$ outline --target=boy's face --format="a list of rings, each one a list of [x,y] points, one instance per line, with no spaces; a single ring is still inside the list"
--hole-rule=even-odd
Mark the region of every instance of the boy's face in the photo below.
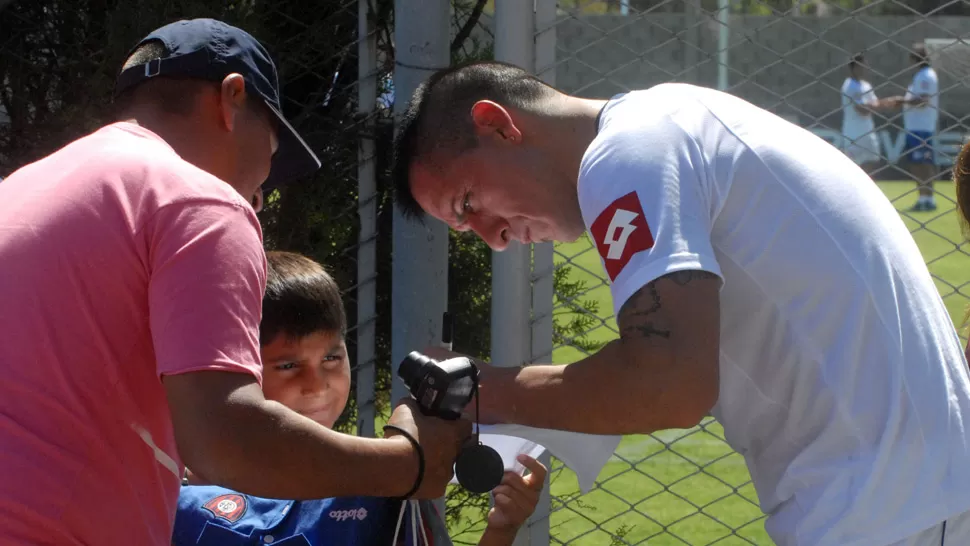
[[[332,427],[343,411],[348,400],[350,385],[350,370],[345,342],[339,332],[317,332],[302,338],[290,338],[281,334],[260,349],[264,367],[263,378],[263,391],[266,398],[278,402],[326,427]]]

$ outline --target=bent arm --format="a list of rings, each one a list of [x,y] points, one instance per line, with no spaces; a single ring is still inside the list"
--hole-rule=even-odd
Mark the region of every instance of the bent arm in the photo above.
[[[913,106],[923,106],[929,103],[930,95],[928,94],[922,94],[920,95],[916,95],[908,99],[903,99],[902,103]]]
[[[394,497],[404,495],[413,484],[418,471],[417,458],[408,441],[402,437],[387,439],[367,439],[334,432],[275,402],[266,400],[254,377],[246,374],[214,371],[202,371],[164,376],[163,381],[169,404],[179,453],[187,466],[210,482],[252,495],[296,500],[357,495]]]
[[[620,337],[590,357],[566,366],[530,366],[520,369],[492,369],[481,385],[483,411],[503,422],[597,434],[641,434],[669,428],[688,428],[697,424],[716,403],[719,391],[719,346],[720,316],[719,295],[720,279],[712,273],[701,271],[680,271],[663,276],[644,286],[623,305],[618,317]]]
[[[210,198],[197,198],[167,205],[154,214],[144,231],[151,276],[149,287],[150,322],[156,358],[156,371],[165,390],[179,455],[189,468],[206,481],[250,494],[274,498],[307,499],[346,495],[402,496],[409,490],[418,473],[418,459],[406,439],[373,440],[338,434],[264,397],[259,384],[261,373],[258,334],[266,265],[255,215],[246,203]]]

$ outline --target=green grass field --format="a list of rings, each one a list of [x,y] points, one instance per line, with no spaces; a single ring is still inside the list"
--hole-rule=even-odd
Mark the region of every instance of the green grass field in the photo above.
[[[743,460],[724,443],[722,429],[712,419],[693,429],[669,431],[649,436],[627,436],[614,457],[600,475],[596,490],[579,498],[576,480],[569,470],[555,470],[552,476],[553,512],[551,519],[552,542],[576,545],[608,545],[616,543],[607,531],[621,535],[628,544],[699,545],[772,544],[763,530],[763,518]],[[959,291],[970,279],[970,266],[954,207],[952,183],[937,183],[939,209],[935,212],[905,213],[915,200],[915,185],[909,182],[885,182],[878,184],[902,214],[934,276],[955,324],[961,324],[968,297]],[[598,301],[603,323],[590,331],[590,338],[605,341],[616,337],[609,287],[605,284],[599,258],[587,239],[557,247],[557,265],[573,265],[572,280],[585,280],[588,291],[583,298]],[[556,363],[568,363],[583,357],[582,352],[570,347],[558,347],[553,356]],[[472,532],[456,538],[456,543],[477,543]]]

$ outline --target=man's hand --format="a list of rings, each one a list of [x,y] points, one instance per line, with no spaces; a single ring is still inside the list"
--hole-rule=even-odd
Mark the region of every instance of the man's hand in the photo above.
[[[895,109],[900,107],[904,101],[904,96],[892,96],[876,101],[875,108],[884,109]]]
[[[421,350],[423,354],[439,362],[454,358],[462,357],[469,358],[479,370],[479,389],[487,393],[481,397],[477,406],[475,398],[466,406],[463,412],[464,417],[480,424],[497,424],[503,422],[495,409],[495,404],[505,404],[500,392],[489,391],[489,387],[499,375],[510,377],[519,371],[519,367],[505,368],[496,367],[466,355],[435,346],[429,346]]]
[[[388,424],[402,428],[412,435],[422,448],[425,460],[425,470],[421,485],[413,497],[417,499],[433,499],[443,496],[447,485],[453,476],[453,466],[462,444],[471,434],[471,423],[464,419],[450,421],[423,415],[418,406],[411,398],[401,400],[392,414]],[[396,431],[388,428],[385,438],[401,437],[402,441],[407,441]],[[414,477],[417,477],[417,457],[415,453]]]

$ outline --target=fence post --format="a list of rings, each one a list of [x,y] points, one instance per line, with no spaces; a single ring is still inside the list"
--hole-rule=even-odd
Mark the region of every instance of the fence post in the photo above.
[[[532,292],[531,355],[530,362],[541,363],[551,363],[553,350],[554,262],[554,247],[552,242],[533,244]],[[556,42],[557,0],[535,0],[535,71],[537,76],[550,85],[556,85]],[[551,501],[551,476],[547,475],[536,509],[526,524],[529,545],[546,545],[551,543],[550,529]],[[551,457],[547,451],[539,460],[551,471]],[[629,2],[622,2],[628,8]]]
[[[532,250],[531,246],[512,241],[504,252],[492,252],[491,361],[500,366],[519,366],[531,360],[531,290]],[[512,63],[530,72],[535,71],[535,30],[534,5],[532,1],[516,0],[495,0],[495,35],[494,50],[496,60]],[[514,544],[520,546],[530,544],[529,532],[527,528],[520,531]]]
[[[718,0],[717,20],[719,24],[718,27],[718,75],[717,88],[722,91],[726,91],[729,86],[729,59],[728,54],[730,26],[730,0]]]
[[[356,327],[357,347],[357,432],[358,436],[375,437],[375,361],[376,269],[377,191],[373,132],[377,93],[376,54],[376,36],[369,17],[369,1],[358,0],[358,117],[361,127],[358,154],[358,213],[360,225],[358,244],[357,295],[357,323]]]
[[[407,395],[407,391],[396,375],[399,363],[408,352],[438,343],[441,334],[442,316],[447,304],[448,231],[446,224],[431,218],[425,218],[423,222],[406,220],[395,206],[393,217],[392,300],[392,349],[391,354],[394,376],[392,391],[392,403]],[[406,110],[407,104],[415,88],[435,71],[450,64],[449,17],[449,0],[396,0],[394,37],[396,45],[394,79],[394,113],[397,118]]]
[[[421,222],[407,221],[395,205],[393,215],[392,299],[392,336],[391,343],[392,373],[391,404],[407,395],[406,388],[397,377],[398,365],[407,353],[440,342],[443,314],[447,308],[447,283],[449,242],[447,225],[430,217]],[[450,0],[395,0],[394,15],[395,66],[393,79],[394,111],[396,119],[402,115],[415,88],[437,70],[450,65]],[[444,518],[444,499],[435,502]]]

